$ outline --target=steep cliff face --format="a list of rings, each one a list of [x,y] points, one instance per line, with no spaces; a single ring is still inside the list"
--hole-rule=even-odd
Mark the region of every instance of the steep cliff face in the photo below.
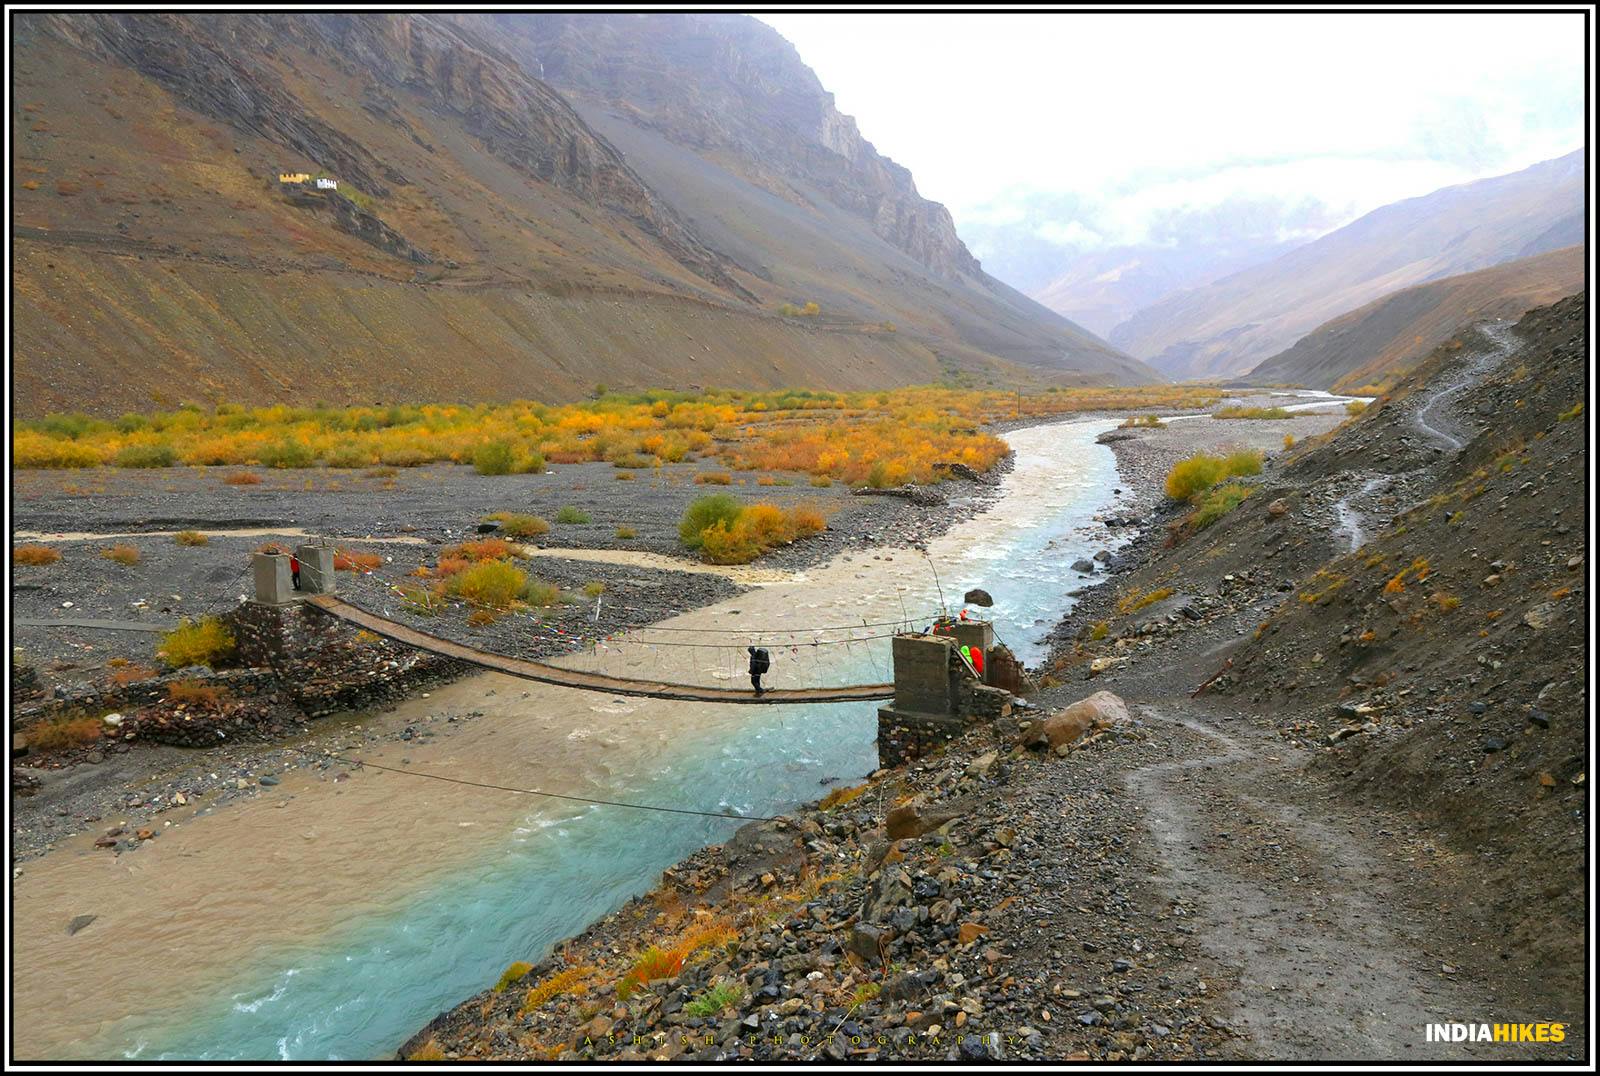
[[[697,150],[736,153],[756,178],[778,190],[788,186],[788,177],[798,175],[823,192],[831,202],[868,221],[877,234],[940,276],[980,275],[980,266],[958,237],[948,210],[919,196],[911,172],[881,155],[861,136],[854,119],[837,111],[834,101],[790,43],[759,20],[735,15],[509,15],[459,16],[458,20],[484,28],[548,82],[591,101],[625,109],[636,121]]]

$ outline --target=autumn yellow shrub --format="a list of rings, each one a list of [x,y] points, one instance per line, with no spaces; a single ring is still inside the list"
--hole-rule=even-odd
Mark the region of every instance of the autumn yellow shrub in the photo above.
[[[520,597],[527,580],[525,573],[503,560],[483,560],[473,566],[451,576],[449,582],[450,592],[474,604],[494,609],[507,609]]]
[[[178,668],[193,665],[215,666],[233,658],[237,644],[228,626],[216,617],[204,616],[197,620],[186,620],[164,636],[158,655],[171,667]]]

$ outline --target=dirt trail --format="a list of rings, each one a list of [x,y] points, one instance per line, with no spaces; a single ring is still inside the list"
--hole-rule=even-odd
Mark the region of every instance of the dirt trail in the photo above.
[[[1452,978],[1425,951],[1424,941],[1439,923],[1421,920],[1395,895],[1404,887],[1388,865],[1381,818],[1363,807],[1340,811],[1337,802],[1319,795],[1300,770],[1294,748],[1241,720],[1224,722],[1219,715],[1174,704],[1147,708],[1144,714],[1173,735],[1176,759],[1135,769],[1126,776],[1127,787],[1143,805],[1156,859],[1156,882],[1194,910],[1192,925],[1217,962],[1237,975],[1229,997],[1233,1026],[1251,1036],[1250,1055],[1285,1060],[1465,1059],[1503,1055],[1504,1047],[1425,1043],[1428,1022],[1482,1019],[1500,1010],[1491,991],[1469,980]]]
[[[1449,431],[1445,406],[1450,400],[1481,380],[1487,371],[1515,353],[1519,344],[1510,326],[1497,323],[1480,326],[1480,331],[1493,344],[1446,384],[1435,390],[1425,404],[1418,409],[1414,417],[1414,425],[1421,432],[1441,442],[1451,451],[1458,451],[1467,439]]]

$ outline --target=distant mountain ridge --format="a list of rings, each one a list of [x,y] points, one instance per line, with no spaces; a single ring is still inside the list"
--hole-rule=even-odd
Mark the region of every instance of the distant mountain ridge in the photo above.
[[[1585,290],[1586,248],[1578,245],[1403,289],[1326,323],[1254,369],[1246,379],[1257,384],[1291,383],[1348,393],[1364,386],[1384,387],[1424,361],[1434,349],[1472,323],[1489,318],[1511,319]]]
[[[1029,294],[1042,304],[1104,337],[1139,311],[1177,292],[1205,285],[1250,266],[1270,261],[1309,240],[1269,240],[1248,238],[1230,242],[1222,239],[1206,244],[1120,246],[1086,253],[1074,258],[1069,268]]]
[[[1267,262],[1201,287],[1174,294],[1136,313],[1109,333],[1111,342],[1175,378],[1226,376],[1247,372],[1323,322],[1402,288],[1583,242],[1585,152],[1581,150],[1513,174],[1476,181],[1382,207],[1329,234]]]

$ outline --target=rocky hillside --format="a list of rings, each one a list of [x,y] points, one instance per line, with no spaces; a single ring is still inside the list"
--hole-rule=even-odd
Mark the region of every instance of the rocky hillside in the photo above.
[[[1111,342],[1175,378],[1241,375],[1286,348],[1319,325],[1401,288],[1473,271],[1583,242],[1585,156],[1581,150],[1515,173],[1453,187],[1385,206],[1319,239],[1275,259],[1202,287],[1181,292],[1142,310],[1111,332]]]
[[[518,14],[456,17],[513,53],[527,69],[564,92],[590,124],[625,152],[629,163],[716,248],[792,302],[818,301],[825,317],[888,318],[902,329],[924,327],[951,357],[985,352],[1052,370],[1081,370],[1090,380],[1139,381],[1155,376],[1084,330],[985,274],[957,235],[947,209],[920,196],[910,173],[868,144],[786,39],[758,19],[732,15],[599,15]]]
[[[428,15],[39,14],[16,20],[15,375],[19,414],[89,406],[105,412],[212,401],[574,398],[598,383],[861,387],[926,382],[959,370],[981,381],[1016,383],[1043,376],[1150,379],[1150,372],[1052,315],[978,285],[941,208],[916,200],[909,176],[881,161],[860,173],[841,165],[832,191],[883,185],[847,216],[877,245],[855,253],[852,268],[879,282],[845,302],[762,268],[792,255],[757,232],[735,249],[641,171],[633,153],[587,122],[562,93],[505,50],[493,26]],[[278,183],[280,172],[337,178],[335,192]],[[780,306],[819,302],[818,317],[783,317]],[[898,291],[892,282],[910,271],[927,286]],[[841,224],[832,217],[809,224],[824,239]]]
[[[1575,246],[1396,292],[1324,324],[1251,372],[1247,380],[1261,384],[1291,383],[1349,393],[1363,386],[1386,387],[1417,365],[1456,332],[1459,326],[1487,319],[1517,318],[1529,310],[1583,290],[1585,279],[1585,247]]]
[[[1346,798],[1401,811],[1430,833],[1426,853],[1437,866],[1462,878],[1477,917],[1494,925],[1503,959],[1537,971],[1543,988],[1570,1002],[1580,988],[1583,931],[1587,713],[1587,544],[1583,501],[1588,461],[1586,295],[1530,312],[1515,325],[1463,330],[1361,416],[1271,463],[1240,506],[1197,534],[1172,510],[1169,543],[1119,582],[1114,595],[1076,611],[1056,672],[1062,676],[1111,676],[1196,652],[1192,633],[1227,623],[1242,641],[1214,647],[1186,689],[1257,712],[1293,744],[1322,754],[1317,769],[1341,784]]]

